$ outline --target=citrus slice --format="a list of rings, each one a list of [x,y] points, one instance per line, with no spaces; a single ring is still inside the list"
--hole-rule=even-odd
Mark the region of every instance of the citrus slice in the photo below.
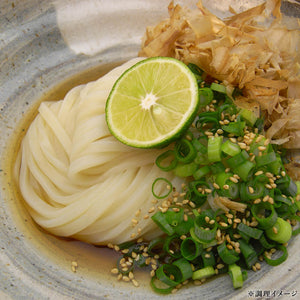
[[[196,115],[199,104],[198,95],[198,87],[196,79],[192,72],[184,63],[174,58],[160,57],[148,58],[137,63],[122,74],[115,83],[106,102],[106,121],[111,132],[119,141],[130,146],[141,148],[163,147],[177,138],[190,126]]]

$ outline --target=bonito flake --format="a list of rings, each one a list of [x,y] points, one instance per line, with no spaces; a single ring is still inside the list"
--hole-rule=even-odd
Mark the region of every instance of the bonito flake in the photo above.
[[[277,0],[269,0],[260,5],[238,14],[234,13],[230,18],[222,20],[203,7],[201,0],[197,4],[197,9],[189,9],[171,2],[168,8],[169,18],[154,26],[147,28],[139,55],[151,57],[156,56],[169,56],[174,57],[186,63],[194,63],[211,76],[223,82],[230,87],[237,87],[242,90],[242,95],[236,99],[237,105],[257,110],[265,117],[265,123],[266,135],[271,139],[273,143],[282,144],[287,148],[300,149],[300,48],[299,19],[293,28],[287,28],[282,19],[282,15],[280,11],[281,1]]]

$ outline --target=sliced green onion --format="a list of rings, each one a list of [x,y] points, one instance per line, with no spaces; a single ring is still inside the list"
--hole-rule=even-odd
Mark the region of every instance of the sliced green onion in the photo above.
[[[153,239],[149,242],[148,249],[148,253],[152,255],[161,254],[162,249],[165,241],[165,239],[161,237]]]
[[[253,126],[254,126],[254,125],[257,120],[257,118],[254,112],[247,109],[241,109],[240,114],[244,120],[249,124],[247,125]]]
[[[196,65],[192,63],[189,63],[188,66],[188,68],[192,71],[198,82],[201,81],[203,81],[202,78],[203,71]]]
[[[289,241],[292,235],[292,228],[289,222],[286,221],[279,217],[278,217],[276,222],[273,227],[268,229],[265,231],[268,238],[277,242],[283,244]]]
[[[205,154],[198,152],[195,159],[194,158],[194,163],[196,163],[198,165],[208,165],[209,163],[207,153]]]
[[[259,240],[261,244],[264,249],[270,249],[275,247],[275,244],[269,242],[265,236],[266,235],[262,234]]]
[[[280,195],[275,195],[274,198],[275,204],[273,204],[277,206],[275,207],[281,207],[279,206],[283,203],[287,205],[287,206],[291,206],[293,204],[291,200],[288,198],[282,196],[282,194],[278,194]]]
[[[252,172],[255,166],[256,165],[252,162],[250,161],[246,161],[236,167],[233,168],[234,173],[235,173],[240,176],[243,181],[247,181],[250,176],[251,176],[251,172]]]
[[[179,211],[168,210],[165,214],[167,222],[172,226],[174,227],[178,226],[182,221],[183,223],[183,217],[184,213],[183,209],[179,209]]]
[[[209,138],[208,143],[208,160],[211,162],[216,162],[221,160],[221,147],[223,138],[222,136],[214,137],[216,136]]]
[[[199,280],[210,277],[216,274],[214,268],[212,266],[208,266],[193,272],[192,279],[195,280]]]
[[[180,258],[181,256],[180,248],[181,246],[182,240],[176,235],[171,235],[173,236],[168,236],[165,240],[164,247],[163,245],[163,250],[169,255],[174,258]]]
[[[239,258],[238,253],[233,250],[229,250],[226,246],[226,243],[224,242],[218,246],[217,249],[219,255],[223,261],[225,263],[229,265],[233,264],[234,263],[239,260]]]
[[[164,171],[168,171],[173,170],[176,166],[178,162],[177,158],[174,151],[172,150],[168,150],[157,157],[156,161],[156,165],[162,170]]]
[[[204,127],[208,125],[209,123],[211,126],[211,131],[214,132],[216,131],[216,127],[220,126],[219,125],[219,122],[216,116],[218,114],[215,112],[212,113],[208,112],[206,113],[204,113],[198,118],[195,125],[198,130],[203,132],[204,134]],[[207,115],[205,116],[204,114],[205,114]],[[209,114],[211,115],[208,115]]]
[[[163,199],[167,197],[168,197],[172,190],[172,183],[168,180],[166,178],[160,177],[155,179],[152,185],[152,193],[155,198],[159,199]],[[161,196],[159,195],[158,194],[155,190],[161,190],[162,188],[161,183],[166,183],[166,187],[164,188],[168,191],[166,193]]]
[[[190,201],[191,201],[197,205],[195,206],[200,206],[204,204],[207,199],[207,194],[200,192],[199,189],[202,188],[206,189],[210,187],[208,183],[204,181],[196,180],[197,181],[192,181],[189,186],[190,188],[189,193],[190,191]]]
[[[239,225],[237,227],[239,233],[242,233],[247,235],[252,238],[257,239],[259,239],[261,236],[263,232],[262,230],[248,226],[247,225],[243,223],[239,223]]]
[[[240,153],[241,151],[241,149],[239,145],[230,141],[231,140],[228,140],[224,142],[221,147],[221,150],[228,155],[233,156],[234,156]]]
[[[211,89],[212,90],[220,93],[227,94],[226,87],[225,85],[224,87],[224,85],[213,82],[210,87]]]
[[[231,99],[226,97],[226,103],[222,104],[219,106],[218,107],[218,118],[221,119],[222,113],[224,114],[228,114],[232,115],[237,113],[237,111],[238,111],[236,106],[228,103],[229,101],[230,103],[232,102]]]
[[[203,245],[198,242],[191,237],[187,237],[189,238],[184,239],[182,243],[181,244],[181,253],[184,258],[190,261],[194,260],[195,259],[201,254],[203,250]]]
[[[280,155],[276,153],[276,161],[269,165],[268,166],[270,172],[275,175],[279,175],[283,167],[282,159],[281,159]]]
[[[192,218],[188,217],[187,221],[184,221],[184,211],[183,209],[179,209],[179,211],[168,210],[164,215],[166,216],[166,220],[173,228],[174,232],[178,234],[178,235],[182,235],[188,233],[193,225],[193,223],[194,223]]]
[[[173,228],[168,222],[166,218],[166,215],[160,211],[159,211],[155,213],[151,218],[163,232],[167,233],[170,236],[174,234],[175,232]]]
[[[222,162],[216,162],[214,163],[209,166],[211,171],[212,171],[213,174],[220,174],[218,173],[223,172],[225,171],[225,167]]]
[[[193,226],[190,230],[190,234],[191,236],[194,240],[202,245],[203,249],[208,249],[206,248],[212,247],[217,245],[217,240],[215,239],[208,243],[204,243],[198,239],[198,238],[195,234],[194,228]],[[195,214],[196,216],[198,215],[196,214]]]
[[[296,184],[297,190],[296,195],[299,195],[300,193],[300,181],[296,181],[295,184]]]
[[[174,288],[173,286],[171,287],[168,285],[167,285],[161,281],[155,276],[153,278],[152,276],[150,283],[151,287],[156,293],[163,294],[170,294]],[[157,284],[161,286],[162,285],[165,287],[158,287]]]
[[[259,223],[259,227],[265,230],[266,229],[270,228],[276,223],[278,215],[277,214],[275,210],[273,205],[268,202],[261,202],[257,204],[255,204],[251,207],[251,211],[253,215],[253,216],[257,221]]]
[[[296,228],[298,229],[293,229],[292,233],[293,237],[294,235],[298,235],[300,232],[300,227]]]
[[[213,96],[213,91],[209,88],[204,88],[206,87],[202,88],[201,88],[198,90],[199,100],[201,106],[205,106],[209,104],[213,99],[214,95]]]
[[[204,267],[210,266],[214,266],[216,264],[215,257],[212,251],[205,251],[201,253],[201,255]]]
[[[249,182],[242,182],[240,186],[240,197],[243,202],[249,202],[250,200],[254,200],[263,197],[265,192],[265,187],[263,183],[251,181]],[[251,193],[250,191],[251,188]]]
[[[192,163],[184,164],[178,164],[174,170],[173,171],[176,176],[181,177],[189,177],[193,175],[196,171],[198,169],[198,165],[194,162],[190,162]]]
[[[221,128],[228,133],[232,133],[237,136],[243,136],[244,134],[244,129],[246,125],[246,123],[242,121],[238,122],[231,122],[227,125],[222,125],[222,127]]]
[[[295,203],[299,211],[300,211],[300,200],[297,201],[297,199],[295,199]]]
[[[196,150],[193,145],[189,140],[185,139],[182,139],[176,143],[175,148],[175,154],[178,161],[186,164],[192,162],[196,156],[197,153]]]
[[[243,149],[240,153],[228,159],[226,162],[231,169],[232,169],[240,165],[245,162],[249,158],[249,154],[244,150]]]
[[[269,152],[271,153],[267,153],[261,156],[256,156],[255,158],[257,166],[257,167],[261,167],[272,163],[276,162],[277,160],[275,152]]]
[[[215,181],[218,185],[218,186],[222,188],[227,182],[227,180],[229,180],[233,175],[233,173],[226,173],[225,171],[223,172],[219,172],[221,173],[217,174]]]
[[[184,258],[182,258],[172,263],[180,270],[181,274],[181,282],[185,281],[190,278],[192,277],[193,273],[191,264]]]
[[[231,227],[233,227],[231,226],[233,225],[228,223],[228,219],[226,215],[225,214],[222,214],[218,215],[219,220],[218,221],[218,226],[221,230],[225,229],[225,230]]]
[[[226,197],[230,198],[234,200],[238,198],[239,196],[239,184],[237,183],[231,182],[233,181],[228,180],[226,185],[229,186],[226,189],[222,187],[220,187],[222,188],[217,190],[218,195],[225,197]]]
[[[258,156],[259,152],[265,153],[268,151],[266,150],[261,151],[257,148],[260,146],[264,146],[264,144],[266,140],[266,138],[265,137],[261,135],[257,135],[253,141],[250,145],[250,153],[251,151],[254,155]],[[259,141],[256,140],[259,138]]]
[[[296,196],[297,192],[297,186],[294,181],[290,178],[289,184],[287,188],[284,189],[284,193],[288,196]]]
[[[243,276],[241,268],[235,264],[230,264],[228,268],[228,272],[231,278],[233,285],[233,286],[235,289],[240,288],[243,286]]]
[[[205,167],[202,167],[196,170],[193,174],[194,179],[197,180],[198,180],[205,176],[209,173],[210,173],[210,168],[207,166],[203,166]]]
[[[288,257],[288,253],[286,247],[281,245],[277,245],[276,248],[282,252],[282,254],[279,258],[275,259],[273,259],[269,258],[265,253],[264,255],[264,259],[266,262],[268,264],[272,266],[277,266],[285,261]]]
[[[254,126],[258,129],[258,133],[261,133],[263,131],[264,127],[264,119],[262,118],[258,118],[256,121]]]
[[[239,239],[240,249],[243,256],[246,264],[249,269],[255,264],[258,258],[257,254],[255,250],[252,246],[252,245],[248,243],[242,239]]]
[[[192,144],[197,152],[200,152],[202,154],[206,154],[207,152],[207,147],[200,142],[200,141],[196,139],[192,139]]]
[[[194,232],[198,239],[199,240],[203,243],[208,243],[215,239],[216,233],[217,228],[218,228],[214,213],[212,210],[207,210],[202,212],[195,218],[194,225],[195,225]],[[213,220],[215,221],[212,225],[206,221],[207,216],[209,220]]]
[[[159,280],[167,285],[171,287],[174,287],[180,283],[182,279],[182,276],[179,268],[176,266],[172,264],[162,264],[156,271],[156,275]],[[174,277],[174,279],[169,278],[171,277]]]

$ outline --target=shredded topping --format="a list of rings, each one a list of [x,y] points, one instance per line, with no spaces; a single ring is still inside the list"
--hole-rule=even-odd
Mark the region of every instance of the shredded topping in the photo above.
[[[300,108],[300,48],[299,19],[293,25],[285,26],[280,10],[281,0],[269,0],[260,5],[238,14],[234,13],[229,19],[222,20],[210,12],[203,6],[200,0],[197,5],[197,9],[191,10],[171,2],[168,8],[170,17],[155,26],[147,28],[139,55],[144,56],[171,56],[188,63],[195,63],[210,76],[224,82],[229,86],[237,87],[242,90],[242,95],[237,98],[237,105],[251,107],[265,116],[266,135],[273,143],[282,144],[287,148],[300,148],[300,124],[299,120]]]

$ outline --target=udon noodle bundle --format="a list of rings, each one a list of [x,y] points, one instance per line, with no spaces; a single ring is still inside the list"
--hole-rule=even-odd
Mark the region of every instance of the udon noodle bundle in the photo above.
[[[110,134],[105,121],[105,103],[113,84],[122,73],[141,58],[130,61],[121,66],[116,68],[98,80],[72,89],[63,100],[42,103],[39,108],[38,114],[30,126],[22,142],[15,169],[20,190],[32,217],[42,228],[58,236],[71,237],[91,243],[104,245],[110,242],[119,243],[143,236],[147,238],[152,238],[162,233],[152,221],[149,212],[154,205],[151,189],[152,184],[155,179],[162,176],[167,177],[156,166],[154,162],[160,151],[156,150],[140,150],[123,145]],[[168,180],[177,181],[169,175]],[[150,218],[144,218],[147,214]]]

